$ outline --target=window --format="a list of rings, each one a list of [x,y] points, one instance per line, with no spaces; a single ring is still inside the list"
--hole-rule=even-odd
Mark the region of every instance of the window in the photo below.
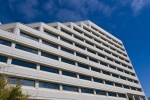
[[[127,74],[129,74],[129,72],[127,71],[123,71]]]
[[[118,96],[122,98],[126,98],[125,94],[122,94],[118,93]]]
[[[126,89],[129,89],[129,86],[124,85],[123,87]]]
[[[107,81],[105,81],[105,84],[109,85],[113,85],[113,82]]]
[[[115,62],[115,63],[120,65],[120,62],[116,61]]]
[[[78,32],[78,33],[82,33],[82,31],[74,27],[74,30]]]
[[[75,62],[64,58],[61,58],[61,61],[72,65],[75,65]]]
[[[109,65],[103,62],[100,62],[100,64],[104,66],[108,66]]]
[[[59,70],[55,68],[48,67],[40,65],[40,70],[43,71],[54,73],[59,74]]]
[[[91,39],[92,39],[92,37],[86,34],[84,34],[85,36]]]
[[[82,58],[87,59],[87,56],[84,55],[79,53],[76,53],[76,55]]]
[[[27,38],[38,42],[40,40],[38,38],[31,35],[25,33],[21,31],[20,34],[22,36]]]
[[[95,59],[89,57],[89,60],[94,62],[97,63],[99,62]]]
[[[62,71],[62,75],[73,77],[77,78],[76,77],[78,76],[74,73],[66,71]]]
[[[87,40],[86,43],[92,46],[93,46],[95,45],[89,42]]]
[[[107,58],[108,60],[113,62],[113,59],[108,57]]]
[[[96,54],[95,52],[89,49],[86,50],[91,53]]]
[[[89,69],[89,66],[79,63],[78,62],[78,66],[86,69]]]
[[[122,85],[118,83],[115,83],[115,86],[118,87],[122,87]]]
[[[29,68],[36,69],[36,64],[28,62],[15,59],[12,59],[12,64],[20,66]]]
[[[7,63],[7,59],[9,58],[2,56],[0,56],[0,62],[2,62]]]
[[[57,56],[50,54],[42,52],[41,51],[41,56],[47,57],[55,60],[58,60],[58,56]]]
[[[117,94],[113,92],[108,92],[108,96],[118,97],[117,96]]]
[[[101,90],[96,90],[96,94],[99,95],[106,95],[106,92]]]
[[[131,78],[130,80],[128,77],[128,81],[133,82]]]
[[[106,71],[101,71],[104,73],[102,74],[109,75],[110,75],[110,73]]]
[[[114,76],[112,77],[119,78],[119,75],[113,74],[111,75]]]
[[[137,83],[138,85],[138,81],[134,80],[134,83]]]
[[[61,50],[71,54],[75,54],[73,53],[75,52],[68,49],[61,47]]]
[[[82,79],[91,81],[91,78],[87,76],[83,75],[79,75],[79,78]]]
[[[93,81],[99,83],[103,83],[103,80],[97,78],[93,78]]]
[[[73,34],[68,31],[62,28],[61,27],[61,31],[71,36]]]
[[[123,72],[123,70],[119,68],[118,69],[117,67],[118,71]]]
[[[59,84],[51,83],[43,82],[39,82],[39,87],[43,88],[54,89],[59,90]]]
[[[75,35],[74,36],[75,38],[81,41],[83,41],[85,40]]]
[[[104,49],[98,46],[95,47],[99,49],[99,50],[103,50]]]
[[[116,67],[111,65],[109,65],[109,67],[116,70]]]
[[[142,91],[142,89],[138,88],[137,87],[137,91],[143,92]]]
[[[126,80],[126,78],[122,76],[120,76],[121,79]]]
[[[73,45],[74,44],[70,41],[66,39],[62,38],[61,39],[61,40],[69,44]]]
[[[36,54],[38,54],[38,51],[34,49],[24,46],[17,44],[16,44],[15,48],[25,51]]]
[[[58,50],[58,45],[57,45],[53,43],[48,42],[44,40],[42,40],[42,43],[51,47],[57,48]]]
[[[136,90],[136,88],[135,87],[131,87],[131,90]]]
[[[35,85],[35,81],[31,80],[23,79],[11,77],[12,78],[8,78],[8,81],[13,84],[22,83],[20,84],[26,86],[30,86],[34,87]]]
[[[85,50],[85,47],[81,46],[82,45],[75,44],[75,46],[81,49]]]
[[[93,89],[91,89],[81,88],[81,92],[83,93],[94,94],[94,93]]]
[[[73,86],[69,86],[63,85],[63,90],[67,91],[78,92],[78,88]]]
[[[92,67],[91,66],[91,70],[96,72],[100,72],[100,69]]]
[[[98,54],[98,56],[99,56],[103,58],[104,58],[106,57],[102,54]]]
[[[58,36],[51,32],[46,30],[44,30],[44,33],[52,37],[57,38],[58,38]]]
[[[0,40],[0,44],[8,46],[11,46],[11,42],[1,39]]]

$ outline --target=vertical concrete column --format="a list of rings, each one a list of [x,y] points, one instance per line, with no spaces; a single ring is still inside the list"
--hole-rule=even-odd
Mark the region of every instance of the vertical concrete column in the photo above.
[[[133,100],[136,100],[134,95],[132,96]]]
[[[20,30],[18,26],[16,27],[15,28],[13,31],[14,34],[19,35],[20,34]]]
[[[39,30],[42,34],[44,31],[44,29],[42,23],[39,28]]]
[[[129,98],[127,94],[126,95],[127,100],[129,100]]]

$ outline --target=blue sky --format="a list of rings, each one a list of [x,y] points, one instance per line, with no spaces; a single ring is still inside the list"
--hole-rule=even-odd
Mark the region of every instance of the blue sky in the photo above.
[[[59,21],[60,22],[76,21],[85,20],[90,20],[111,33],[123,41],[128,53],[143,87],[147,97],[150,96],[150,0],[0,0],[0,22],[4,23],[17,22],[27,23],[36,22],[44,22],[46,23]]]

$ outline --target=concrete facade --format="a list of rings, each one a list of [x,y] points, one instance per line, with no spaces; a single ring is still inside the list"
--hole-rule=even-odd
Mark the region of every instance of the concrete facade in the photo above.
[[[27,24],[18,23],[2,24],[0,26],[0,73],[4,73],[10,76],[10,81],[15,82],[21,79],[23,91],[32,95],[30,99],[45,100],[109,100],[145,100],[145,95],[137,76],[131,63],[124,46],[121,40],[118,39],[106,31],[101,28],[90,21],[73,22],[65,23],[50,23],[46,24],[41,22],[37,23]]]

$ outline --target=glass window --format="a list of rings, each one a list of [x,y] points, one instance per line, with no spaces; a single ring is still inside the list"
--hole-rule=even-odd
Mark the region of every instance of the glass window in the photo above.
[[[31,35],[27,34],[26,33],[21,31],[20,34],[22,36],[27,38],[38,42],[40,40],[38,38]]]
[[[107,81],[105,81],[105,84],[109,85],[113,85],[113,82]]]
[[[61,47],[61,50],[71,54],[74,54],[74,51]]]
[[[45,30],[44,29],[44,33],[52,37],[57,38],[59,37],[55,34],[49,31]]]
[[[101,54],[99,54],[97,55],[103,58],[105,58],[105,55]]]
[[[113,74],[111,75],[114,76],[112,77],[119,78],[119,75]]]
[[[82,45],[75,44],[75,46],[81,49],[85,50],[85,47],[81,46]]]
[[[125,94],[122,94],[118,93],[118,96],[122,98],[126,98]]]
[[[94,94],[94,93],[93,89],[91,89],[81,88],[81,92],[84,93]]]
[[[35,81],[32,80],[22,79],[11,77],[12,78],[8,78],[8,81],[13,84],[22,83],[20,84],[26,86],[30,86],[34,87],[35,85]]]
[[[91,70],[96,72],[100,72],[100,69],[92,67],[91,66]]]
[[[91,78],[88,76],[83,75],[79,75],[79,78],[82,79],[91,81]]]
[[[79,63],[78,62],[78,66],[86,69],[89,69],[89,66]]]
[[[97,78],[93,78],[93,81],[99,83],[103,83],[103,80]]]
[[[28,62],[15,59],[12,59],[12,64],[24,67],[36,69],[36,64]]]
[[[129,72],[127,71],[123,71],[127,74],[129,74]]]
[[[136,88],[135,87],[131,87],[131,90],[136,90]]]
[[[8,41],[1,39],[0,40],[0,44],[8,46],[11,46],[12,43]]]
[[[122,85],[118,83],[115,83],[115,86],[120,87],[122,87]]]
[[[123,87],[126,89],[129,89],[129,86],[124,85]]]
[[[64,58],[61,58],[61,61],[72,65],[75,65],[75,62]]]
[[[47,57],[55,60],[58,60],[58,56],[57,56],[50,54],[42,52],[41,51],[41,56]]]
[[[53,43],[48,42],[44,40],[42,40],[42,43],[51,47],[57,48],[58,50],[58,45],[57,45]]]
[[[117,96],[117,94],[113,92],[108,92],[108,96],[118,97]]]
[[[87,59],[87,56],[84,55],[79,53],[76,53],[76,55],[82,58]]]
[[[67,91],[78,92],[78,88],[73,86],[69,86],[63,85],[63,90]]]
[[[85,40],[75,35],[74,36],[75,38],[81,41],[83,41]]]
[[[59,84],[53,83],[43,82],[39,82],[39,87],[43,88],[54,89],[59,90]]]
[[[104,73],[102,74],[110,75],[110,73],[106,71],[101,71]]]
[[[61,39],[61,40],[72,45],[74,44],[69,40],[62,38]]]
[[[40,70],[53,73],[59,74],[59,70],[55,68],[48,67],[40,65]]]
[[[96,90],[96,94],[99,95],[106,95],[106,92],[101,90]]]
[[[121,79],[126,80],[126,77],[120,76]]]
[[[123,72],[123,70],[119,68],[118,69],[117,67],[118,71]]]
[[[66,71],[62,71],[62,75],[73,77],[77,77],[78,76],[74,73]]]
[[[89,58],[90,61],[94,61],[93,62],[97,63],[99,62],[95,59],[91,58]]]
[[[0,62],[2,62],[7,63],[7,59],[9,58],[2,56],[0,56]]]
[[[15,48],[25,51],[36,54],[38,54],[38,51],[34,49],[24,46],[17,44],[16,44]]]
[[[72,33],[71,33],[65,29],[61,28],[61,31],[69,35],[72,35]]]
[[[108,57],[107,58],[108,60],[113,62],[113,59]]]
[[[87,40],[86,43],[92,46],[93,46],[95,45],[89,42]]]
[[[137,91],[143,92],[142,91],[142,89],[138,88],[137,87]]]
[[[82,31],[74,27],[74,30],[78,32],[78,33],[82,33]]]
[[[112,65],[109,65],[109,67],[116,70],[116,67]]]
[[[109,65],[103,62],[100,62],[100,64],[104,66],[108,66]]]
[[[130,80],[128,77],[128,81],[133,82],[131,78]]]
[[[89,49],[86,50],[91,53],[95,54],[97,53]]]

